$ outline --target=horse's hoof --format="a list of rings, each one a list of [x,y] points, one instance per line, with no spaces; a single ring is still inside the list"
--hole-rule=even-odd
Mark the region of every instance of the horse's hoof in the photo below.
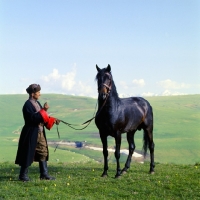
[[[115,175],[116,180],[117,179],[121,178],[121,176],[119,175]]]
[[[127,171],[123,170],[121,171],[121,175],[123,175],[127,173]]]
[[[153,171],[148,172],[151,174],[152,174],[156,173]]]
[[[109,175],[104,174],[101,175],[102,178],[105,178]]]

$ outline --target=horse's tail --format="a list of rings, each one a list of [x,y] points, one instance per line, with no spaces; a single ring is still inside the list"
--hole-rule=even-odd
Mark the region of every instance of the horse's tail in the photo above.
[[[143,153],[144,157],[146,157],[147,151],[147,150],[149,147],[149,139],[148,132],[146,131],[144,131],[143,136]]]
[[[149,147],[150,150],[150,146],[151,142],[153,142],[153,110],[150,104],[149,103],[148,101],[148,110],[146,114],[147,119],[148,123],[148,129],[147,127],[142,130],[144,130],[143,137],[143,149],[142,149],[144,157],[146,157],[147,151]],[[153,143],[151,144],[154,145]]]

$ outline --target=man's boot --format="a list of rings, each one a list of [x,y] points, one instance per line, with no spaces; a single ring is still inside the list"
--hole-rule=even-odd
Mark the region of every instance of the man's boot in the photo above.
[[[39,161],[40,173],[40,179],[43,180],[43,179],[46,180],[55,180],[55,178],[48,175],[47,162],[48,161]]]
[[[21,166],[19,177],[19,180],[25,182],[26,182],[30,180],[28,176],[27,177],[28,171],[28,167],[25,167]]]

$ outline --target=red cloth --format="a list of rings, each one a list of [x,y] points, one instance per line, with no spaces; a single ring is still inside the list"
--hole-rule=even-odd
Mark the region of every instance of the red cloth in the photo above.
[[[41,115],[44,121],[45,128],[46,127],[49,131],[53,126],[54,124],[56,119],[53,117],[49,117],[47,113],[44,109],[41,109],[39,112]]]

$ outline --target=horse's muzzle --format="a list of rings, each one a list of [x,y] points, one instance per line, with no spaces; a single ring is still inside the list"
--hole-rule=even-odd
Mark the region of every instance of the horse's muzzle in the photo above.
[[[104,93],[102,95],[102,99],[105,100],[108,94]]]
[[[100,97],[104,100],[105,100],[108,94],[108,89],[105,85],[101,84],[104,86],[102,87],[98,90],[99,94]]]

